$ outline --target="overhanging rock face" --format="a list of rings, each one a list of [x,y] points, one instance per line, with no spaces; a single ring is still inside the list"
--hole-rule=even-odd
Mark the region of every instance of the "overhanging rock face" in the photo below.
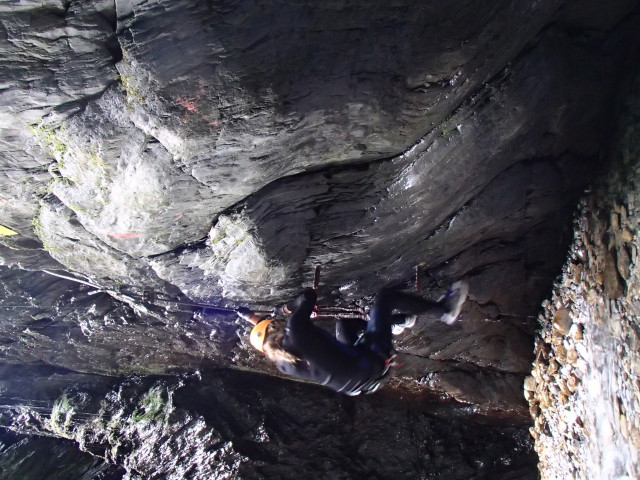
[[[471,295],[459,323],[452,328],[426,318],[396,339],[405,363],[388,389],[407,399],[450,397],[484,411],[526,415],[520,384],[530,365],[536,313],[564,259],[575,201],[600,170],[613,120],[616,95],[638,42],[637,2],[622,0],[606,7],[595,1],[408,2],[404,0],[315,2],[175,1],[16,1],[0,6],[2,18],[0,113],[0,223],[19,234],[0,237],[4,303],[21,307],[2,310],[0,363],[40,363],[101,375],[158,374],[214,368],[240,368],[271,374],[275,371],[245,345],[246,326],[235,323],[232,315],[194,314],[184,304],[202,301],[232,307],[244,304],[266,306],[288,300],[311,281],[316,265],[322,266],[320,295],[322,303],[364,303],[383,286],[413,287],[415,266],[422,265],[422,295],[437,298],[456,278],[467,278]],[[40,270],[71,273],[108,292],[51,277]],[[149,303],[138,294],[149,287],[174,301]]]

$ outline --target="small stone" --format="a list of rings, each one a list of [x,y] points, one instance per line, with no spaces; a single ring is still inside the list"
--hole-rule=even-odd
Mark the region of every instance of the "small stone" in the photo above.
[[[569,389],[566,383],[566,381],[562,378],[558,378],[557,380],[557,384],[560,390],[561,394],[568,396],[572,393]]]
[[[566,364],[567,362],[567,350],[561,342],[560,344],[555,347],[556,356],[556,360],[562,365]]]
[[[553,317],[553,327],[556,331],[562,335],[566,335],[573,324],[569,310],[565,308],[557,311]]]
[[[631,442],[636,448],[640,449],[640,430],[634,426],[633,425],[629,433],[629,434],[631,441]]]
[[[610,223],[611,227],[615,230],[619,229],[620,225],[620,218],[618,214],[613,212],[612,212],[610,216]]]
[[[609,298],[616,299],[622,296],[624,292],[624,290],[619,277],[617,261],[617,257],[615,249],[610,249],[605,256],[604,283],[605,291]]]
[[[583,270],[582,266],[576,266],[573,271],[574,281],[575,284],[578,285],[580,284],[582,277]]]
[[[621,240],[626,243],[631,243],[633,240],[633,235],[627,228],[623,229],[620,235]]]
[[[613,212],[611,212],[610,221],[611,228],[614,230],[618,230],[620,227],[620,217],[617,213]]]
[[[613,205],[613,210],[619,214],[622,219],[622,220],[626,220],[627,216],[627,210],[625,205],[620,203],[619,204],[617,200],[614,200]]]
[[[571,365],[575,364],[578,358],[578,354],[575,348],[571,347],[571,348],[566,349],[566,353],[565,358],[567,363]]]
[[[573,392],[577,391],[581,383],[579,378],[574,374],[569,374],[567,377],[566,381],[566,385],[569,391],[573,393]]]
[[[530,375],[525,378],[524,383],[524,387],[525,391],[535,391],[536,387],[536,383],[537,383],[534,377]]]
[[[583,339],[583,334],[584,328],[582,324],[574,323],[571,327],[569,332],[571,336],[574,340],[579,341]]]
[[[532,420],[533,419],[537,418],[540,414],[541,413],[540,408],[536,405],[531,405],[529,408],[529,412],[531,416]]]
[[[532,369],[531,376],[537,381],[535,382],[540,382],[541,378],[540,370],[539,368],[539,364],[535,363],[534,368]]]
[[[558,429],[560,432],[566,432],[567,428],[567,425],[565,421],[561,419],[557,421],[557,425]]]
[[[544,359],[548,358],[550,352],[550,348],[549,344],[545,342],[539,337],[536,337],[536,343],[534,349],[534,355],[540,359],[540,358]]]
[[[630,274],[630,267],[631,259],[629,254],[626,249],[623,247],[616,250],[616,264],[619,275],[624,279],[629,278]]]
[[[549,362],[549,366],[547,372],[549,375],[553,375],[554,374],[558,371],[559,367],[559,364],[553,359],[552,358]]]
[[[626,416],[621,414],[618,418],[619,426],[620,428],[620,432],[625,439],[629,439],[629,432],[627,420]]]
[[[542,392],[539,396],[539,405],[540,409],[544,410],[548,408],[550,405],[550,401],[547,392]],[[537,417],[540,418],[542,417]]]

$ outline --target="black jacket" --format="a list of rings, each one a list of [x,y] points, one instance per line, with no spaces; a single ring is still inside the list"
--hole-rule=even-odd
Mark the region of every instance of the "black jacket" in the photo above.
[[[279,361],[276,365],[282,373],[319,383],[339,392],[352,393],[371,380],[380,376],[384,368],[384,359],[370,350],[366,345],[354,346],[343,344],[326,331],[314,325],[310,320],[317,298],[314,289],[307,289],[297,298],[292,306],[293,312],[287,320],[286,332],[281,346],[302,360],[294,363]]]

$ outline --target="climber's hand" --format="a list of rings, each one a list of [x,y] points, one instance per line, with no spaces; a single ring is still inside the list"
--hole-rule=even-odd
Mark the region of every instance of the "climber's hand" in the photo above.
[[[237,312],[238,317],[244,320],[251,322],[255,316],[253,312],[249,309],[245,307],[239,307],[236,312]]]
[[[292,312],[286,304],[283,304],[283,305],[275,307],[273,309],[271,316],[281,318],[283,318],[291,314]]]
[[[300,307],[303,303],[307,303],[312,305],[316,305],[315,304],[317,300],[317,295],[316,291],[312,288],[306,288],[300,293],[293,303],[294,308],[291,310],[295,310]]]

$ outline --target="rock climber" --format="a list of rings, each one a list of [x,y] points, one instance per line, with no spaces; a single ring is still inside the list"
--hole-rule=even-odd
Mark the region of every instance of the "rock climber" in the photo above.
[[[283,307],[290,314],[285,322],[275,319],[262,319],[247,309],[239,309],[238,316],[254,325],[250,335],[250,343],[269,358],[283,374],[288,375],[322,384],[334,390],[351,396],[375,391],[389,373],[389,368],[394,356],[392,340],[392,326],[404,320],[404,327],[413,326],[417,314],[437,315],[444,323],[451,324],[456,321],[467,295],[467,284],[461,281],[454,283],[444,296],[437,301],[427,300],[421,297],[384,288],[376,297],[367,321],[340,319],[336,325],[336,336],[313,324],[311,318],[314,312],[317,298],[316,290],[307,288],[288,306]],[[366,332],[358,338],[358,329],[366,324]],[[393,314],[394,310],[401,312],[401,317]]]

